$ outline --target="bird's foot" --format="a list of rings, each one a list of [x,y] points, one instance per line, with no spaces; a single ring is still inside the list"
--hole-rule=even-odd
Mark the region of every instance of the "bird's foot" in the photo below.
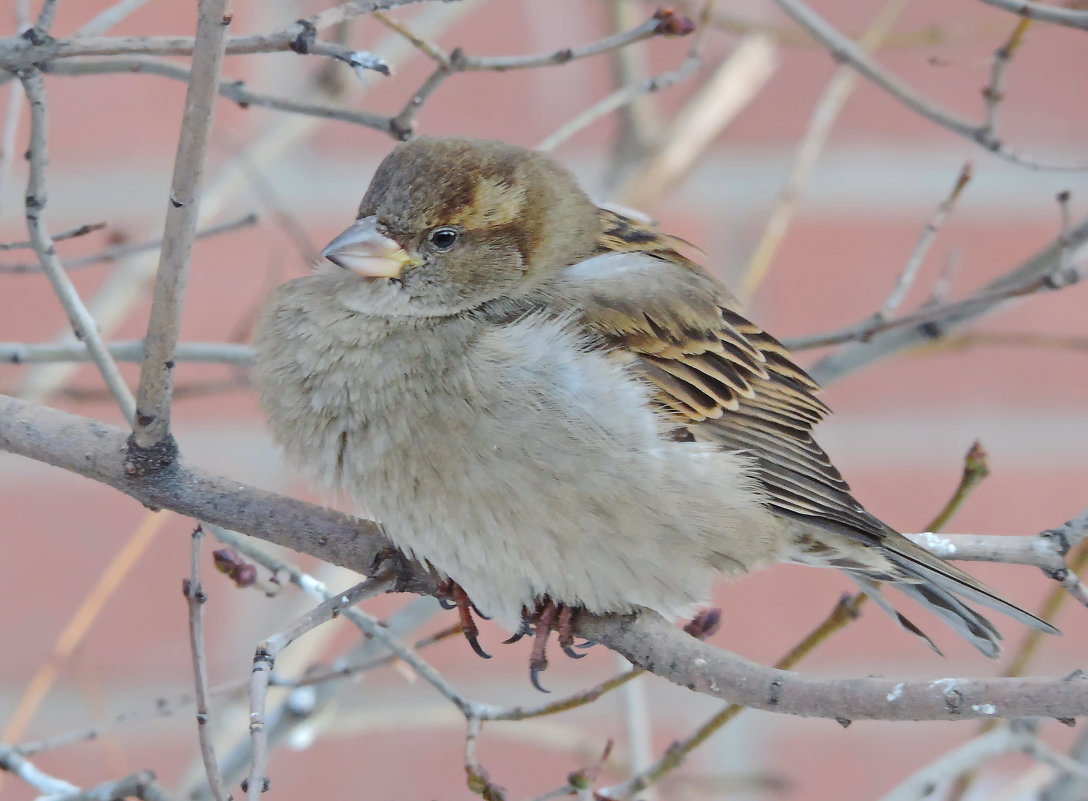
[[[491,655],[484,651],[478,640],[479,632],[473,614],[483,619],[490,619],[478,611],[463,588],[451,579],[447,579],[439,587],[438,599],[443,608],[457,610],[463,635],[475,653],[482,658],[490,659]]]
[[[700,611],[683,627],[685,632],[699,640],[703,640],[712,635],[719,629],[721,620],[721,608],[709,608]]]
[[[541,686],[539,676],[547,667],[548,663],[546,650],[548,639],[552,630],[557,632],[560,647],[571,658],[582,658],[586,654],[574,652],[573,618],[577,610],[573,607],[565,604],[557,604],[546,596],[539,601],[531,613],[525,608],[521,630],[506,642],[513,642],[530,632],[535,636],[530,658],[530,680],[534,687],[541,692],[550,692]]]

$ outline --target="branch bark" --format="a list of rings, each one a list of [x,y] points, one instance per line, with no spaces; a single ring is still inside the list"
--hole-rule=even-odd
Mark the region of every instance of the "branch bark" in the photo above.
[[[225,31],[231,20],[226,0],[200,0],[191,76],[188,86],[163,236],[163,242],[145,343],[146,355],[141,370],[133,432],[135,445],[146,451],[170,440],[171,393],[173,384],[174,352],[178,336],[183,297],[192,247],[196,234],[206,155],[224,50]]]
[[[745,706],[787,714],[854,720],[955,720],[995,717],[1088,717],[1088,681],[1080,672],[1065,679],[940,679],[928,682],[903,682],[874,678],[829,679],[808,677],[759,665],[737,655],[705,645],[648,611],[635,618],[579,616],[577,633],[617,651],[633,663],[687,688]],[[126,437],[123,431],[97,422],[0,395],[0,448],[75,472],[111,486],[148,505],[162,507],[245,533],[362,572],[368,572],[376,559],[390,548],[378,524],[260,490],[201,470],[178,459],[149,474],[133,475],[125,470]],[[402,570],[396,589],[431,595],[437,590],[433,576],[415,565]]]

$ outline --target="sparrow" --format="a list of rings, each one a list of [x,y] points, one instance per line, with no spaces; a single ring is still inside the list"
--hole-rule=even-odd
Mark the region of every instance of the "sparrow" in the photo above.
[[[705,603],[716,576],[737,576],[776,561],[842,569],[904,628],[936,645],[881,595],[888,583],[931,610],[990,658],[999,654],[999,632],[965,601],[977,602],[1046,632],[1056,629],[930,553],[864,510],[811,432],[828,412],[813,381],[777,340],[742,315],[738,302],[719,281],[683,254],[683,242],[629,216],[598,207],[566,169],[540,153],[503,143],[457,138],[417,138],[397,146],[377,168],[351,225],[328,244],[316,272],[280,285],[264,308],[256,337],[256,385],[274,437],[292,463],[315,483],[380,521],[393,545],[438,573],[473,648],[483,655],[471,611],[495,617],[518,636],[535,634],[529,674],[538,688],[549,631],[572,656],[574,614],[629,614],[647,608],[674,619]]]

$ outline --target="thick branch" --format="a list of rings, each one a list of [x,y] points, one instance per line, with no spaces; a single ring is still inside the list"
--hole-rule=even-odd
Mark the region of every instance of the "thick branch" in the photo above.
[[[758,665],[742,657],[707,646],[649,612],[638,618],[580,616],[577,632],[616,650],[636,665],[691,689],[754,708],[790,714],[846,719],[919,720],[949,720],[990,717],[1072,717],[1088,715],[1088,683],[1079,676],[1063,680],[1027,679],[948,679],[910,683],[868,678],[836,679],[811,678]],[[378,555],[389,547],[379,525],[246,486],[188,465],[179,459],[152,474],[129,477],[124,470],[126,439],[123,431],[97,422],[5,396],[0,396],[0,448],[84,475],[118,489],[148,505],[166,508],[273,542],[361,572],[367,572]],[[436,587],[433,577],[417,567],[405,571],[397,587],[402,590],[432,595]]]
[[[637,618],[589,618],[579,621],[578,633],[618,651],[632,663],[689,689],[748,707],[788,714],[846,720],[956,720],[999,716],[1007,718],[1039,717],[1068,718],[1088,715],[1088,678],[1079,673],[1065,679],[1012,678],[982,679],[951,678],[917,682],[900,682],[879,678],[824,679],[766,667],[708,645],[669,625],[656,614],[645,612]]]
[[[268,492],[190,466],[180,459],[157,473],[132,477],[125,472],[126,436],[122,430],[81,417],[0,395],[0,449],[66,469],[118,489],[146,506],[171,509],[183,515],[228,528],[365,573],[381,550],[389,546],[378,524]]]

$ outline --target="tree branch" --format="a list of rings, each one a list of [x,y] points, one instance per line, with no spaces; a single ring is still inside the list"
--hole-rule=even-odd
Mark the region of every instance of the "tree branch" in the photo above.
[[[170,430],[171,400],[175,348],[178,336],[183,298],[192,247],[195,238],[206,157],[223,54],[226,28],[232,18],[227,13],[227,0],[200,0],[197,15],[197,30],[190,81],[188,85],[164,229],[163,241],[145,344],[146,356],[141,369],[134,430],[134,444],[147,452],[158,446],[172,445]]]
[[[1088,11],[1063,8],[1059,6],[1026,0],[980,0],[986,4],[1032,20],[1088,30]]]
[[[685,687],[741,705],[788,714],[846,719],[913,720],[952,720],[991,717],[1072,717],[1088,715],[1088,685],[1080,674],[1064,679],[942,679],[930,682],[900,682],[870,678],[838,679],[811,678],[758,665],[739,656],[709,647],[648,611],[639,617],[579,616],[577,633],[618,651],[634,664]],[[200,470],[178,459],[149,474],[133,475],[125,471],[126,436],[118,428],[0,395],[0,448],[78,473],[114,487],[144,503],[228,527],[361,572],[368,572],[376,557],[388,553],[389,545],[377,524],[256,489]],[[401,571],[396,589],[424,594],[436,593],[434,576],[414,565]]]
[[[1009,149],[986,122],[979,124],[958,116],[925,98],[873,61],[859,45],[847,38],[800,0],[771,0],[816,40],[823,44],[837,62],[849,64],[863,76],[916,113],[944,128],[976,143],[998,156],[1010,162],[1037,169],[1078,171],[1088,169],[1088,164],[1062,164],[1042,161],[1028,157]]]

